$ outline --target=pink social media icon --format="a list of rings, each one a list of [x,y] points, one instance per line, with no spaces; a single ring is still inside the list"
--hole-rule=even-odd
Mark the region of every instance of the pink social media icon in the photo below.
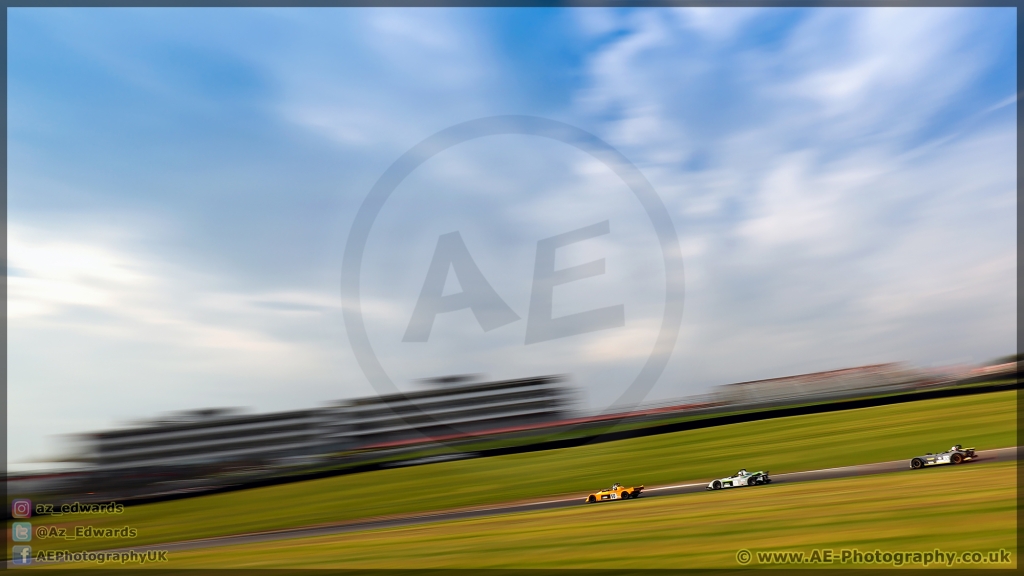
[[[16,518],[28,518],[32,516],[32,505],[31,500],[25,499],[16,499],[12,501],[12,516]]]

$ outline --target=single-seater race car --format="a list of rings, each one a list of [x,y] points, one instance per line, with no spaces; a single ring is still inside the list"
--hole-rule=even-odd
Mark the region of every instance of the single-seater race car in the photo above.
[[[644,487],[643,485],[632,487],[626,487],[616,482],[609,488],[597,491],[588,495],[585,501],[589,503],[611,500],[622,500],[639,497]]]
[[[715,490],[743,486],[752,486],[762,484],[767,484],[771,482],[768,471],[759,471],[751,473],[742,468],[736,475],[730,477],[718,479],[710,482],[706,488],[708,490]]]
[[[929,453],[923,456],[919,456],[911,459],[910,466],[913,469],[919,469],[928,466],[947,464],[957,464],[978,459],[973,448],[963,448],[958,444],[951,447],[949,451],[935,454]]]

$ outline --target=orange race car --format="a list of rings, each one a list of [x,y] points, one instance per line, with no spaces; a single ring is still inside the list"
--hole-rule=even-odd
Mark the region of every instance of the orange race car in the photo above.
[[[638,498],[644,487],[643,485],[632,487],[625,487],[618,483],[614,483],[611,488],[601,490],[588,495],[586,499],[586,503],[593,503],[601,501],[614,500],[623,500],[631,498]]]

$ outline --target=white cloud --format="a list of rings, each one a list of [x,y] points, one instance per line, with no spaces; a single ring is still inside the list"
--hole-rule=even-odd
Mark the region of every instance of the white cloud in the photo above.
[[[269,59],[269,70],[283,97],[277,105],[284,119],[349,148],[371,146],[409,147],[417,140],[458,121],[494,113],[490,103],[501,98],[501,93],[494,90],[499,73],[491,44],[477,32],[481,27],[474,12],[433,9],[375,9],[325,12],[323,22],[304,24],[285,50]],[[325,32],[334,27],[335,33],[299,33],[302,28]]]
[[[291,345],[250,329],[207,322],[190,317],[206,304],[213,310],[252,313],[260,309],[251,305],[240,311],[233,303],[248,300],[274,299],[275,295],[245,297],[239,294],[221,294],[203,299],[192,293],[185,303],[178,299],[184,277],[174,281],[166,276],[172,266],[149,255],[138,255],[126,250],[69,236],[61,237],[60,231],[35,229],[15,223],[8,223],[9,319],[14,327],[22,327],[36,319],[86,332],[101,323],[94,320],[86,325],[72,319],[77,308],[93,308],[112,318],[108,324],[127,338],[155,337],[167,343],[186,343],[190,346],[250,352],[285,352]],[[117,234],[125,239],[130,234]]]
[[[675,13],[684,27],[694,30],[712,40],[719,41],[733,37],[747,23],[763,13],[763,9],[734,7],[724,8],[700,7],[675,8]]]
[[[994,58],[991,48],[975,41],[980,28],[968,10],[811,10],[775,48],[747,48],[739,57],[717,59],[677,35],[658,34],[662,24],[652,17],[631,19],[630,33],[605,44],[592,58],[582,100],[590,117],[612,117],[603,134],[639,165],[671,205],[686,246],[701,246],[687,258],[687,298],[683,341],[673,361],[674,374],[687,374],[690,382],[719,382],[875,361],[942,362],[943,358],[979,361],[1012,350],[1015,344],[1015,137],[1012,122],[986,126],[976,114],[954,131],[935,116],[974,87]],[[749,20],[727,10],[685,11],[686,27],[710,27],[705,36],[713,43],[734,36]],[[720,107],[700,107],[704,88],[735,86]],[[690,168],[686,159],[701,150],[706,160]],[[955,261],[960,268],[954,279],[945,267]],[[949,335],[943,343],[935,340],[937,332]],[[707,67],[692,61],[712,57]],[[737,353],[748,361],[729,362]]]
[[[1011,105],[1016,104],[1018,98],[1018,94],[1014,94],[1000,101],[983,111],[986,114],[999,110],[1007,106]]]
[[[225,287],[229,280],[167,259],[167,253],[138,248],[140,232],[51,228],[8,222],[8,384],[12,405],[36,405],[45,399],[47,410],[9,412],[10,459],[19,467],[33,469],[34,465],[17,463],[54,455],[47,438],[154,417],[165,412],[221,405],[246,406],[262,411],[307,407],[316,402],[361,395],[357,370],[344,358],[344,337],[339,333],[341,301],[336,292],[297,289],[280,291],[234,290]]]
[[[101,247],[84,245],[66,240],[47,239],[49,235],[8,222],[8,319],[15,319],[43,315],[57,314],[64,306],[113,306],[117,301],[117,291],[123,289],[141,289],[152,280],[139,272],[133,264],[120,255]]]

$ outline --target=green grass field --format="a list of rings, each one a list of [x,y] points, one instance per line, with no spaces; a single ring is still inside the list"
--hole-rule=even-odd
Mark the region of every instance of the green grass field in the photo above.
[[[665,414],[641,421],[630,421],[574,427],[552,431],[538,430],[512,434],[503,434],[475,439],[452,441],[442,446],[418,449],[399,455],[389,455],[363,460],[358,464],[395,462],[400,460],[461,452],[469,452],[570,439],[584,438],[607,433],[647,428],[654,426],[692,422],[725,416],[771,412],[774,408],[760,408],[693,414],[686,412]],[[906,401],[914,401],[914,397],[920,395],[922,391],[898,391],[861,397],[857,399],[902,398]],[[969,384],[960,384],[954,387],[961,390],[969,388],[1002,386],[1009,387],[1015,384],[1015,380],[995,380]],[[291,472],[297,475],[309,471],[320,471],[343,470],[357,464],[345,463],[341,464],[330,464],[313,469]],[[791,404],[787,408],[816,406],[833,404],[834,400]]]
[[[730,425],[573,448],[387,470],[132,507],[119,516],[67,519],[39,517],[33,524],[83,525],[136,528],[139,536],[130,540],[33,541],[33,549],[91,550],[247,532],[489,504],[561,494],[579,494],[617,481],[648,486],[712,478],[735,472],[738,468],[767,469],[777,473],[901,459],[958,443],[983,449],[1016,445],[1016,390]]]
[[[1016,467],[1014,462],[976,464],[879,475],[654,498],[558,510],[312,538],[288,540],[171,553],[164,568],[493,568],[738,568],[737,553],[741,548],[752,552],[750,566],[764,565],[757,552],[803,552],[809,557],[815,549],[828,549],[838,556],[843,549],[890,552],[942,551],[959,553],[1009,551],[1012,563],[983,567],[1016,568]],[[879,568],[893,565],[837,563],[809,567]],[[925,567],[903,562],[904,567]],[[955,568],[974,567],[960,563]]]

